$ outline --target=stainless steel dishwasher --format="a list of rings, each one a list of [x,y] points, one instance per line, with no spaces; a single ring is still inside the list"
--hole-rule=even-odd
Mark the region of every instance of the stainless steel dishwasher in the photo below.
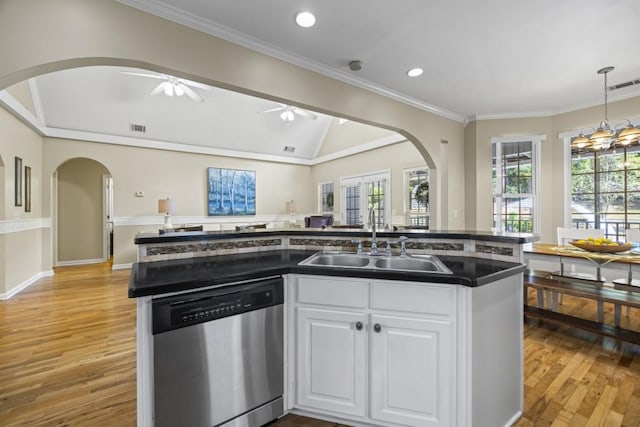
[[[252,427],[266,424],[283,414],[283,280],[279,277],[270,279],[181,294],[155,299],[153,303],[154,387],[154,426],[225,427]]]

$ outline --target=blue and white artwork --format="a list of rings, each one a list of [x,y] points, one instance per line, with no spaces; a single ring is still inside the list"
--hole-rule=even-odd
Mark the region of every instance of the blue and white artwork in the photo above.
[[[236,215],[255,215],[256,211],[256,200],[255,171],[229,169],[215,168],[208,168],[208,215],[213,216]]]

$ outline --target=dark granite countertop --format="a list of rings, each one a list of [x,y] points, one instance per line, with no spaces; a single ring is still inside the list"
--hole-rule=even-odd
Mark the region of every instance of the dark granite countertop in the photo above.
[[[129,297],[133,298],[181,291],[289,273],[332,276],[444,283],[475,287],[523,272],[526,267],[522,264],[470,257],[450,256],[437,256],[454,274],[447,274],[361,269],[354,269],[335,267],[301,266],[296,264],[318,251],[300,250],[276,250],[270,251],[206,257],[198,257],[161,261],[135,263],[132,267],[129,288]]]
[[[371,236],[371,232],[363,229],[334,229],[294,228],[292,229],[259,229],[240,231],[213,231],[166,233],[161,235],[153,233],[141,233],[133,240],[137,244],[142,244],[223,239],[277,236],[330,236],[339,237],[343,236],[367,238]],[[448,230],[444,231],[411,229],[404,229],[395,231],[387,231],[381,230],[376,233],[378,237],[397,237],[405,235],[411,238],[463,239],[523,244],[538,241],[538,236],[526,233],[514,233],[483,231],[463,231]]]

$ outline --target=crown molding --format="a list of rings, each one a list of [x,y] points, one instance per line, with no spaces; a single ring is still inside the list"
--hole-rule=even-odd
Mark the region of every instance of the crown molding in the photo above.
[[[18,101],[5,90],[1,90],[0,93],[0,106],[4,107],[9,112],[39,135],[46,136],[45,128],[43,127],[36,116],[35,116]]]
[[[30,92],[31,97],[34,108],[35,116],[38,122],[42,125],[46,125],[46,119],[38,86],[36,78],[31,78],[27,80],[27,81]]]
[[[335,69],[318,62],[279,48],[229,28],[165,4],[155,0],[116,0],[118,2],[216,37],[312,71],[411,106],[461,123],[465,120],[464,116],[400,93],[393,90],[354,76],[346,72]]]

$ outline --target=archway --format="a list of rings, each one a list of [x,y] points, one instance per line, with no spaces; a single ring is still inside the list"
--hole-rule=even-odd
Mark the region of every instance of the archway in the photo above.
[[[54,209],[54,241],[55,265],[60,266],[104,262],[109,259],[109,255],[108,210],[105,194],[105,181],[111,175],[108,169],[101,163],[88,158],[75,158],[66,161],[58,167],[54,173],[55,190]]]

